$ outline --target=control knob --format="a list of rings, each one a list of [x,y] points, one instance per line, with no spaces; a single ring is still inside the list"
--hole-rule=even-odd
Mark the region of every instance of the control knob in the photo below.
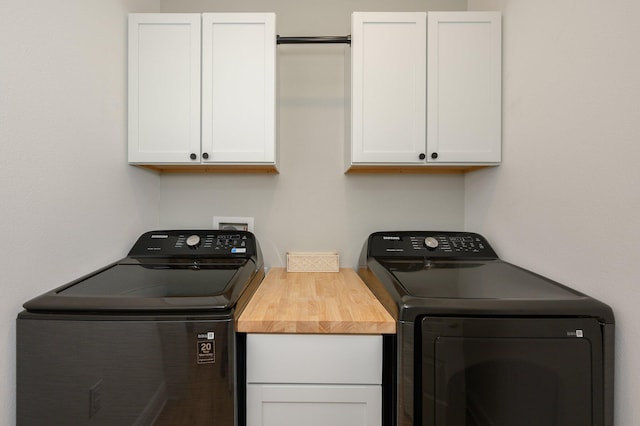
[[[439,244],[437,239],[433,237],[426,237],[424,241],[425,246],[430,250],[435,250],[438,246]]]
[[[194,249],[198,247],[201,243],[201,239],[199,235],[190,235],[186,240],[186,245],[190,248]]]

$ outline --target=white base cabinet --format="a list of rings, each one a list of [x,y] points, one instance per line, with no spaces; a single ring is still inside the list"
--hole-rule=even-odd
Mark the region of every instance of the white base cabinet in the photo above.
[[[382,421],[382,336],[356,335],[252,334],[247,335],[247,426],[298,426],[302,424],[312,426],[380,426]]]

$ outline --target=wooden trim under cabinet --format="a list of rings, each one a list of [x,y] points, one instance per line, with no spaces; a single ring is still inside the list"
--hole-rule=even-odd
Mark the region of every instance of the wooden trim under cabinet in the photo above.
[[[423,165],[352,165],[344,172],[347,174],[461,174],[490,167],[496,167],[497,165],[445,165],[441,166],[431,165],[427,166]]]
[[[205,173],[234,173],[232,174],[241,173],[270,174],[279,174],[277,167],[273,164],[241,164],[237,165],[217,164],[205,165],[201,164],[193,165],[187,165],[139,164],[135,164],[135,166],[151,170],[162,173],[183,173],[181,174],[196,173],[200,174]]]

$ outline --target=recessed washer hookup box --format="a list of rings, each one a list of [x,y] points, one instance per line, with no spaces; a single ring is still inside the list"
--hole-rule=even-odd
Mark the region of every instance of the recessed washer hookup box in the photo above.
[[[337,252],[287,252],[287,272],[339,272],[339,256]]]

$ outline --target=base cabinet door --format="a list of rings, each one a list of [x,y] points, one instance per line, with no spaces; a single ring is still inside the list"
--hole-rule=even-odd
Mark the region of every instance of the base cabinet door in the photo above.
[[[247,334],[247,383],[246,404],[247,426],[382,426],[382,335],[290,334]]]
[[[302,385],[249,384],[247,388],[247,426],[297,426],[301,425],[312,426],[379,426],[381,422],[381,394],[379,385]]]

